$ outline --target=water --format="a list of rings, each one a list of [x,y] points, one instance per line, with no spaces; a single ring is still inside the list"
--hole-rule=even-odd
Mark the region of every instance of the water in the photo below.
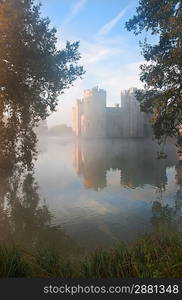
[[[63,255],[79,256],[101,247],[105,249],[111,248],[115,244],[121,241],[130,243],[145,233],[159,230],[164,227],[168,229],[175,228],[181,230],[182,218],[181,210],[182,206],[182,171],[177,156],[175,146],[171,143],[166,146],[167,159],[157,159],[157,153],[160,149],[157,144],[149,140],[138,139],[108,140],[77,140],[70,137],[61,138],[44,136],[40,138],[38,146],[38,158],[35,164],[34,172],[27,172],[17,164],[13,165],[6,160],[1,166],[0,171],[0,242],[11,244],[17,244],[26,248],[55,247],[59,249]]]
[[[35,178],[39,185],[40,205],[45,206],[51,216],[49,225],[43,225],[49,227],[49,234],[41,235],[41,245],[54,244],[66,245],[65,250],[72,248],[79,250],[90,251],[98,247],[109,248],[121,240],[130,242],[141,236],[141,234],[159,229],[163,225],[169,226],[178,224],[181,216],[181,205],[182,199],[180,186],[182,173],[178,164],[175,147],[170,143],[166,147],[167,159],[157,160],[157,153],[160,149],[155,143],[149,140],[96,140],[80,141],[69,138],[44,137],[39,140],[39,155],[35,170]]]

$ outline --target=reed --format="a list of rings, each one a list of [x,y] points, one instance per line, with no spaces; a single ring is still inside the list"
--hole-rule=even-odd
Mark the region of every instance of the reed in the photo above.
[[[152,234],[146,235],[131,245],[125,245],[122,243],[117,244],[113,249],[106,251],[99,249],[96,250],[90,255],[81,259],[77,258],[67,259],[66,260],[62,257],[61,253],[54,249],[41,249],[30,252],[28,252],[17,246],[0,246],[0,277],[24,277],[28,278],[35,277],[49,277],[72,278],[78,277],[87,278],[127,278],[131,277],[142,278],[160,278],[158,277],[169,278],[182,277],[182,236],[178,233],[166,233],[162,232],[157,234]]]

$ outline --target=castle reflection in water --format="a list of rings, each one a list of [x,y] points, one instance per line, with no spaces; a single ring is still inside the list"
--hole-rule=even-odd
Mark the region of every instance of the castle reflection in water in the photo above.
[[[157,159],[157,152],[161,150],[158,144],[148,138],[122,139],[86,139],[85,138],[49,138],[47,150],[40,157],[38,168],[38,179],[43,196],[47,199],[48,207],[56,215],[52,223],[63,227],[67,235],[87,251],[100,247],[107,249],[111,247],[117,242],[121,241],[128,242],[133,241],[145,233],[173,227],[182,230],[182,172],[176,149],[172,142],[165,146],[164,151],[167,155],[167,159]]]
[[[181,185],[181,180],[182,174],[181,169],[178,165],[178,159],[176,154],[176,150],[173,144],[167,144],[165,148],[165,152],[167,155],[167,159],[157,159],[157,152],[161,150],[156,143],[150,140],[136,140],[125,139],[121,140],[117,139],[109,140],[98,140],[78,140],[76,141],[73,153],[73,164],[78,175],[83,177],[83,183],[86,188],[89,188],[97,191],[107,186],[107,171],[112,170],[120,170],[120,183],[122,187],[134,188],[149,185],[159,188],[165,187],[167,183],[167,168],[175,166],[176,176],[176,183]]]

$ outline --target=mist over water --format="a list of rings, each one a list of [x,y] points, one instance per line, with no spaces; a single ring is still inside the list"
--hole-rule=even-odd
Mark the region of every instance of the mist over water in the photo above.
[[[81,140],[68,137],[61,138],[57,137],[41,137],[39,143],[39,155],[35,167],[35,178],[38,183],[40,196],[45,202],[52,216],[50,226],[63,228],[65,233],[77,246],[85,251],[90,251],[98,247],[109,248],[121,240],[128,242],[133,241],[144,233],[160,229],[161,226],[179,226],[178,218],[181,214],[181,180],[182,172],[178,163],[175,146],[171,143],[167,144],[165,148],[167,159],[157,159],[157,153],[160,149],[156,143],[148,139],[125,139]]]

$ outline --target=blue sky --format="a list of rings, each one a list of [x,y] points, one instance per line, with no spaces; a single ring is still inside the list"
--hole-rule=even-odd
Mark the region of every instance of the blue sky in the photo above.
[[[83,90],[97,85],[102,88],[106,89],[107,93],[107,104],[112,106],[120,102],[120,91],[134,86],[138,87],[142,87],[139,77],[139,65],[144,62],[138,43],[145,35],[135,37],[132,32],[128,32],[125,28],[125,22],[134,15],[138,0],[42,0],[42,6],[41,10],[43,16],[48,16],[51,21],[51,25],[57,27],[58,47],[63,47],[66,40],[75,41],[80,40],[80,52],[82,57],[81,61],[86,72],[83,80],[78,79],[70,89],[61,97],[57,108],[57,112],[52,114],[48,119],[48,125],[51,126],[57,124],[64,123],[71,124],[71,109],[74,104],[76,99],[82,97]]]

